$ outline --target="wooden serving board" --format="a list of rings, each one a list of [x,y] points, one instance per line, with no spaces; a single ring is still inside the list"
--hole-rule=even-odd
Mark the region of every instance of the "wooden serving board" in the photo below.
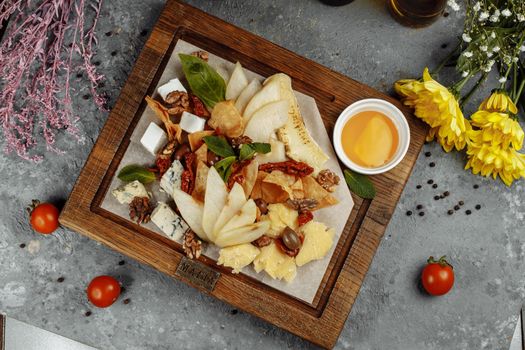
[[[60,223],[103,243],[120,252],[190,284],[202,291],[323,347],[330,348],[334,346],[347,318],[369,266],[423,144],[427,128],[415,118],[397,101],[371,88],[192,7],[173,0],[169,0],[142,51],[94,147],[60,216]],[[152,94],[176,43],[180,38],[230,61],[241,61],[246,68],[265,77],[282,71],[292,77],[294,89],[314,97],[330,136],[338,115],[351,103],[364,98],[381,98],[396,104],[406,114],[411,130],[411,144],[405,159],[393,171],[372,178],[377,190],[377,196],[371,201],[354,196],[355,205],[343,232],[314,301],[310,304],[285,294],[244,275],[236,275],[203,256],[197,262],[186,259],[180,245],[163,236],[127,221],[112,213],[101,208],[101,203],[123,155],[129,144],[131,135],[145,107],[144,96]]]

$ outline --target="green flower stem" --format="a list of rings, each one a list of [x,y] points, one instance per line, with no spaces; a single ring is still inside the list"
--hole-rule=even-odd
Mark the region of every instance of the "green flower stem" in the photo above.
[[[467,94],[463,97],[461,99],[459,103],[461,108],[462,107],[469,101],[469,100],[483,83],[487,79],[488,75],[487,73],[484,73],[478,80],[476,83]]]
[[[504,77],[506,78],[506,81],[500,84],[500,89],[504,89],[506,84],[507,84],[507,80],[510,73],[512,69],[514,64],[509,66],[508,67],[508,68],[506,72]]]
[[[513,99],[514,104],[517,105],[521,96],[522,93],[525,86],[525,79],[523,80],[522,80]]]

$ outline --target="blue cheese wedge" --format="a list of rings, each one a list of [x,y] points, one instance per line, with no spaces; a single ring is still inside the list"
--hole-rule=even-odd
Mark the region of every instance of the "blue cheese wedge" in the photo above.
[[[161,86],[157,89],[158,94],[161,96],[164,101],[166,100],[167,96],[170,92],[176,91],[187,92],[187,91],[182,84],[179,79],[171,79],[169,82]]]
[[[140,141],[144,148],[150,152],[151,154],[156,155],[161,148],[168,142],[168,138],[164,130],[155,123],[151,122],[146,130],[143,135]]]
[[[204,130],[205,126],[206,120],[195,115],[191,113],[184,111],[181,117],[180,126],[183,130],[190,134],[195,132],[202,131]]]
[[[177,160],[174,160],[171,166],[162,177],[160,183],[160,188],[171,196],[173,196],[174,189],[181,189],[181,176],[184,168],[181,162]]]
[[[163,202],[159,202],[157,206],[154,210],[151,215],[151,221],[164,233],[170,238],[175,241],[180,240],[184,234],[189,228],[185,221],[170,208],[167,204]]]
[[[150,197],[146,189],[142,183],[137,180],[134,181],[129,183],[121,186],[116,189],[112,190],[112,195],[122,204],[127,204],[131,203],[134,197]]]

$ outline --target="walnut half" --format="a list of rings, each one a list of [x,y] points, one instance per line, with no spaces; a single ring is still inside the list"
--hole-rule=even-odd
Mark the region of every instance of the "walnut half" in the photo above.
[[[340,182],[340,178],[335,173],[328,169],[324,169],[318,174],[316,179],[319,184],[325,189],[330,192],[334,192],[337,186]]]

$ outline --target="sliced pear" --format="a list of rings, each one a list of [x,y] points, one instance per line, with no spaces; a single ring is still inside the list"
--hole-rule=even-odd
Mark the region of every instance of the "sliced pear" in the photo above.
[[[281,90],[279,81],[273,81],[275,82],[270,82],[263,86],[263,88],[258,92],[253,97],[246,106],[243,113],[243,117],[246,124],[252,118],[253,114],[264,106],[272,102],[277,101],[281,99]]]
[[[247,201],[245,193],[241,185],[236,182],[228,195],[225,205],[215,223],[213,229],[213,233],[210,238],[213,240],[224,226],[236,213],[240,211],[243,206]]]
[[[203,205],[197,201],[187,193],[175,188],[173,197],[176,204],[183,218],[192,230],[194,232],[203,240],[208,241],[209,239],[204,230],[202,226],[203,210]]]
[[[284,143],[276,139],[272,135],[269,142],[271,146],[271,152],[264,154],[258,154],[255,159],[261,164],[276,162],[282,162],[287,160]]]
[[[286,100],[277,100],[269,103],[255,112],[250,120],[247,124],[243,135],[250,137],[255,142],[269,142],[270,138],[274,135],[276,130],[284,126],[288,120],[288,110],[289,102]]]
[[[225,232],[233,230],[253,223],[256,219],[257,211],[257,207],[253,199],[249,199],[244,205],[239,212],[234,215],[221,230],[220,232]]]
[[[214,167],[209,168],[206,186],[204,208],[202,222],[202,226],[207,236],[211,239],[213,236],[213,230],[215,223],[224,207],[228,196],[228,192],[225,183]]]
[[[243,267],[248,266],[256,257],[261,252],[258,248],[253,245],[249,243],[244,243],[246,244],[237,245],[229,247],[223,248],[219,251],[219,257],[216,264],[232,268],[234,273],[239,273]]]
[[[235,104],[236,109],[242,114],[243,113],[246,106],[255,94],[262,89],[262,86],[258,79],[253,79],[237,98]]]
[[[226,95],[225,93],[226,100],[233,100],[237,98],[241,93],[245,89],[249,82],[240,63],[237,62],[228,82],[226,89]]]
[[[251,242],[259,238],[268,231],[270,226],[270,222],[266,221],[262,221],[249,225],[238,228],[237,229],[225,232],[221,231],[217,237],[214,242],[217,246],[221,247],[225,247],[235,245]]]

